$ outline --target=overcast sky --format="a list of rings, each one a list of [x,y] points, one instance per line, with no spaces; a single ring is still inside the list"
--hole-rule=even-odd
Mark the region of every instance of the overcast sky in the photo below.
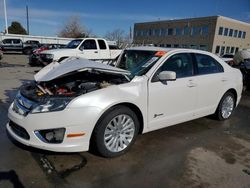
[[[91,29],[93,33],[99,36],[103,36],[108,31],[118,28],[120,28],[128,32],[135,22],[141,22],[159,20],[184,18],[206,16],[221,15],[236,19],[250,23],[250,0],[182,0],[184,1],[176,0],[167,1],[169,0],[122,0],[124,1],[116,0],[6,0],[7,5],[8,23],[10,26],[11,21],[19,21],[26,28],[26,15],[25,8],[28,4],[30,19],[30,34],[37,35],[56,36],[58,32],[65,22],[72,16],[80,16],[82,24]],[[3,31],[5,26],[4,21],[3,0],[0,0],[0,31]]]

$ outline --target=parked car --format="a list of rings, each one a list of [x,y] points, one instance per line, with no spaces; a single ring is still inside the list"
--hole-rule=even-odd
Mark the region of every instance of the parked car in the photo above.
[[[236,53],[234,57],[234,63],[235,61],[234,67],[240,69],[243,75],[243,81],[244,85],[250,88],[250,49],[245,49],[247,50],[241,50]]]
[[[3,57],[3,52],[1,46],[0,49],[0,61]]]
[[[40,57],[40,53],[47,50],[56,49],[60,49],[65,47],[67,45],[59,44],[45,44],[43,45],[39,48],[33,50],[29,57],[29,64],[32,66],[44,66],[42,59]]]
[[[213,114],[220,120],[228,119],[241,99],[242,87],[242,75],[239,70],[231,67],[218,57],[208,52],[191,49],[177,49],[150,47],[136,47],[125,50],[121,55],[115,67],[85,59],[72,57],[59,62],[54,62],[43,68],[34,76],[35,81],[21,87],[14,101],[9,108],[8,116],[10,120],[7,125],[7,129],[11,136],[23,144],[43,149],[60,152],[70,152],[87,151],[91,147],[96,149],[102,156],[109,157],[119,156],[127,151],[135,141],[137,135],[205,116]]]
[[[35,40],[28,40],[24,43],[23,44],[23,50],[22,50],[24,54],[29,55],[31,54],[33,50],[40,47],[41,45],[39,41]]]
[[[2,40],[0,45],[2,49],[4,52],[7,51],[22,51],[23,47],[23,44],[21,39],[16,39],[8,38],[10,39],[6,39]]]
[[[234,64],[233,63],[234,54],[225,54],[221,56],[221,57],[224,61],[230,65]]]
[[[59,61],[59,62],[69,57],[80,57],[92,60],[100,61],[101,60],[113,60],[118,58],[122,50],[118,49],[110,49],[109,46],[108,42],[104,39],[98,38],[85,38],[83,39],[77,39],[73,40],[67,45],[66,45],[64,49],[49,50],[47,51],[41,52],[40,56],[44,64],[48,64],[54,61]]]
[[[21,39],[9,38],[1,41],[0,46],[1,46],[3,51],[5,52],[9,51],[14,52],[21,52],[27,55],[31,53],[33,49],[34,48],[38,47],[40,45],[39,41],[31,40],[29,40],[23,43]]]

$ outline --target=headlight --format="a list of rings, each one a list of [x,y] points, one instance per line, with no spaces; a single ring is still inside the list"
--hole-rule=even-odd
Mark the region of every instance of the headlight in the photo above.
[[[54,57],[54,55],[52,54],[46,54],[46,58],[49,59],[53,59]]]
[[[39,104],[32,109],[31,112],[32,113],[41,113],[45,112],[60,111],[64,109],[71,100],[71,98],[61,98],[56,99],[50,99],[44,103],[40,104]]]

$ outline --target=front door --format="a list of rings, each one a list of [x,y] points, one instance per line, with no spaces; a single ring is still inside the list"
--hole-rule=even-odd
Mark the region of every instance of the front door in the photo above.
[[[94,39],[86,39],[81,45],[79,48],[80,52],[81,51],[78,55],[80,57],[92,60],[95,60],[100,59],[99,55],[99,51],[97,47],[96,40]]]
[[[149,92],[148,101],[148,115],[149,129],[153,130],[168,126],[189,120],[193,118],[194,113],[196,105],[197,90],[196,86],[197,86],[195,77],[193,76],[194,72],[193,59],[191,54],[187,53],[179,53],[173,55],[166,60],[155,74],[148,84],[148,94]],[[172,71],[176,72],[177,79],[174,81],[168,81],[163,83],[157,79],[157,75],[162,71]]]

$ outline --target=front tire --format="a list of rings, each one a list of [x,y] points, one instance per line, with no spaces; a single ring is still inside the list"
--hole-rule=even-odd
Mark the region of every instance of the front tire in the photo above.
[[[123,106],[116,106],[110,110],[105,113],[98,122],[94,130],[92,140],[94,147],[98,152],[101,155],[105,157],[116,157],[121,155],[128,151],[132,144],[134,143],[139,131],[139,123],[138,119],[136,115],[130,108]]]
[[[223,96],[220,102],[215,114],[217,119],[221,121],[228,119],[232,114],[234,110],[236,102],[234,101],[236,101],[235,97],[233,93],[229,91],[230,92],[226,92]]]

